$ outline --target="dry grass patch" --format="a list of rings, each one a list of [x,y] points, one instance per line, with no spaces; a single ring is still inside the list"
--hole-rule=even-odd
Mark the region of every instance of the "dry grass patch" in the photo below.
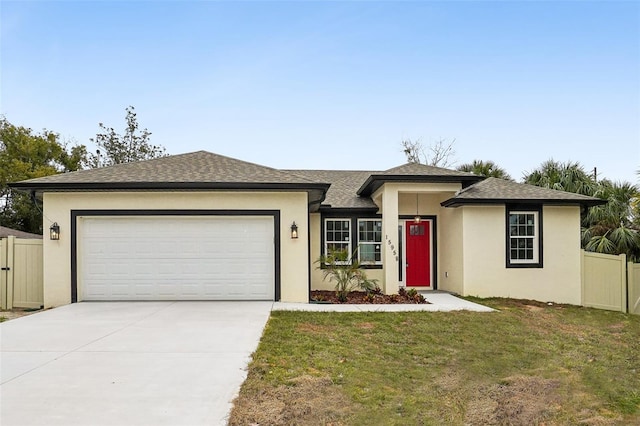
[[[549,421],[565,402],[566,397],[559,392],[561,383],[557,380],[526,376],[515,376],[504,379],[501,383],[492,384],[478,389],[474,397],[467,406],[465,418],[465,424],[474,425],[502,425],[506,424],[537,425]]]
[[[316,377],[305,375],[291,380],[289,384],[250,390],[242,393],[235,401],[229,425],[294,425],[342,425],[349,414],[350,403],[347,397],[335,387],[331,379],[327,377]]]

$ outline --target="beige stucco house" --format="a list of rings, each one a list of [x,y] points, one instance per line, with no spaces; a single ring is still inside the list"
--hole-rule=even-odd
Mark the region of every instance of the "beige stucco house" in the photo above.
[[[33,192],[44,201],[44,229],[57,225],[57,236],[44,235],[44,303],[46,307],[91,300],[275,300],[308,303],[311,289],[332,289],[332,284],[323,281],[315,260],[332,248],[345,248],[356,255],[385,293],[394,293],[403,286],[426,290],[444,290],[464,295],[513,297],[577,304],[581,303],[580,248],[580,210],[603,202],[594,198],[419,164],[409,164],[383,171],[280,170],[201,151],[140,162],[44,177],[15,183],[12,187]]]

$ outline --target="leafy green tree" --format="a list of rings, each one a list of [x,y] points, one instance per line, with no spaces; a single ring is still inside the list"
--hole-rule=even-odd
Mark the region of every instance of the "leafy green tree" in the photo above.
[[[65,172],[79,170],[86,161],[86,149],[83,145],[73,146],[68,150],[66,144],[61,143],[59,135],[46,129],[39,133],[35,133],[32,129],[11,124],[5,117],[0,117],[0,225],[32,233],[42,233],[42,220],[41,203],[29,194],[9,188],[8,183]]]
[[[503,179],[508,180],[513,180],[506,170],[500,167],[492,161],[473,160],[471,163],[466,163],[461,165],[456,168],[456,170],[461,171],[471,172],[478,175],[488,177],[494,177]]]
[[[133,106],[126,107],[126,126],[122,135],[116,132],[114,128],[105,126],[103,123],[98,123],[101,130],[95,138],[89,139],[99,147],[95,154],[89,154],[89,167],[94,168],[151,159],[166,156],[166,151],[164,147],[160,145],[154,145],[150,143],[150,139],[151,133],[145,128],[141,130],[137,121],[137,115]]]

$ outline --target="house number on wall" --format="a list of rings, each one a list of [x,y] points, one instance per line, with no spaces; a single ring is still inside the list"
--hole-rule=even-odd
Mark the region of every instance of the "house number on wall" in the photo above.
[[[399,260],[395,246],[389,238],[387,234],[385,234],[385,240],[387,244],[392,251],[393,255],[395,256],[395,260],[397,261]]]

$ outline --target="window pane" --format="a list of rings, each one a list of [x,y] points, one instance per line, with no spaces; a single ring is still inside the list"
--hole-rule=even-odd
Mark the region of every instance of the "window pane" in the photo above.
[[[328,249],[331,253],[331,251],[335,251],[348,250],[348,244],[342,243],[329,243],[331,244],[327,244]]]
[[[373,262],[376,260],[375,257],[374,245],[368,244],[362,244],[359,249],[360,253],[360,261],[363,262]]]

